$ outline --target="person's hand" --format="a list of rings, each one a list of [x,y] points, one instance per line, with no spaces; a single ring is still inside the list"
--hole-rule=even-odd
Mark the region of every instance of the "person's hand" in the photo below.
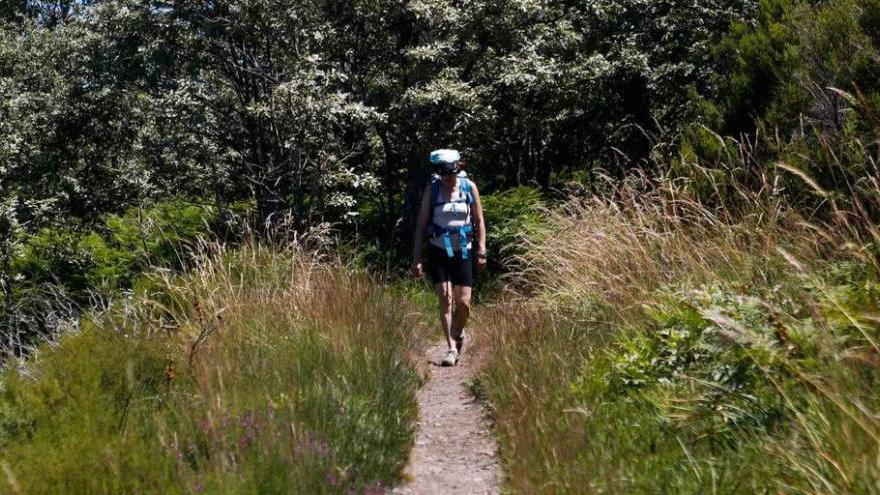
[[[478,253],[476,257],[476,266],[477,270],[481,272],[482,271],[486,268],[487,264],[487,257],[486,253]]]
[[[411,271],[414,277],[418,278],[423,276],[424,273],[422,263],[420,262],[414,262],[411,267]]]

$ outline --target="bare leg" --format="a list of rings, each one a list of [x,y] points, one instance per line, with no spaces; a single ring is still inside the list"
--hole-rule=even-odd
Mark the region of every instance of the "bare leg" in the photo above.
[[[453,288],[451,282],[442,282],[435,285],[439,300],[439,304],[441,325],[449,348],[454,349],[454,343],[451,335],[453,320],[453,313],[452,309],[453,303]]]
[[[462,332],[466,325],[470,315],[472,288],[467,286],[454,286],[453,290],[455,303],[455,308],[452,320],[452,324],[450,330],[450,337],[454,340],[460,340]]]

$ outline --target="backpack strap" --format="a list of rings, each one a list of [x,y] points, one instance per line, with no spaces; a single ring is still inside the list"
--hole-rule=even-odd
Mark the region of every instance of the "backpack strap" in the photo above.
[[[469,257],[468,250],[468,241],[469,243],[468,233],[472,231],[472,226],[466,225],[459,228],[459,236],[460,244],[462,252],[462,259],[466,261]]]
[[[433,175],[431,181],[431,212],[430,221],[427,228],[426,235],[433,236],[436,232],[437,227],[433,220],[434,213],[437,205],[437,201],[439,197],[440,180],[438,176]]]
[[[437,206],[437,202],[439,197],[440,187],[440,180],[438,176],[433,176],[431,184],[431,200],[432,208]]]
[[[469,211],[468,214],[471,220],[471,225],[462,226],[460,230],[460,236],[463,259],[468,259],[468,238],[467,234],[473,231],[473,217],[472,206],[474,203],[474,198],[470,180],[467,177],[459,178],[460,188],[461,192],[464,194]]]
[[[474,198],[473,194],[470,180],[466,178],[459,178],[459,185],[461,193],[465,195],[466,201],[469,206],[474,204]]]

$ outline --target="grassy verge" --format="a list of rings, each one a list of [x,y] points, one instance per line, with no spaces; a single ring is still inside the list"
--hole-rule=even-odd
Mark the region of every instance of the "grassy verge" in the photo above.
[[[410,308],[366,276],[295,251],[279,251],[252,245],[230,252],[219,251],[201,258],[197,269],[183,277],[158,277],[131,302],[88,318],[81,328],[0,377],[0,491],[11,493],[305,493],[377,492],[398,481],[413,438],[418,380],[413,364],[420,336]]]
[[[812,225],[785,207],[761,208],[734,218],[682,198],[668,183],[647,191],[625,186],[610,199],[593,198],[550,216],[550,229],[528,247],[521,281],[537,296],[497,306],[480,317],[488,329],[493,358],[480,377],[476,387],[489,399],[496,421],[504,467],[511,491],[519,493],[874,493],[880,490],[880,394],[880,361],[878,357],[880,293],[872,241],[853,240],[850,228]]]

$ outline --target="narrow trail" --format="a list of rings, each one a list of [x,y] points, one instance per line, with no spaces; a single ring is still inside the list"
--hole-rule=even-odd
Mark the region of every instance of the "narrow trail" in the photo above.
[[[446,352],[446,344],[442,343],[429,348],[425,355],[430,363],[429,378],[418,394],[418,400],[420,415],[415,443],[406,472],[409,482],[391,492],[398,495],[464,494],[472,495],[498,494],[501,475],[496,445],[480,405],[470,392],[467,386],[478,367],[478,357],[467,353],[467,347],[457,367],[442,367],[438,364]]]

